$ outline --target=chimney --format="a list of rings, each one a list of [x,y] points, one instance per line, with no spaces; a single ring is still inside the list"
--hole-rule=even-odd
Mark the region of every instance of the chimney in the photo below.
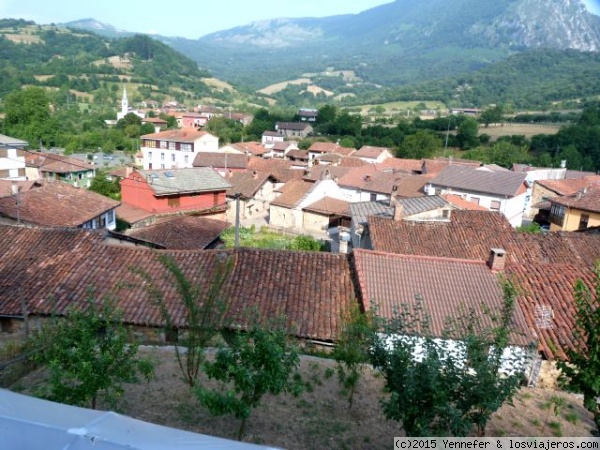
[[[19,192],[19,187],[17,183],[16,182],[12,182],[14,183],[11,183],[11,190],[13,195],[17,195]]]
[[[393,203],[393,220],[396,221],[401,221],[403,218],[403,205],[397,201],[398,200],[394,198]]]
[[[252,178],[255,179],[259,178],[258,177],[258,173],[255,169],[252,174]]]
[[[492,272],[496,272],[503,271],[505,266],[506,254],[506,250],[499,248],[491,248],[488,260],[488,265]]]
[[[367,182],[371,181],[371,176],[372,175],[368,174],[364,176],[364,181]]]

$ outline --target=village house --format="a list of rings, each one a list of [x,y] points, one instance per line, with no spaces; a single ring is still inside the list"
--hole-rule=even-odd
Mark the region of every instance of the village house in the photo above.
[[[275,191],[283,185],[271,173],[262,171],[252,170],[237,172],[233,173],[226,179],[232,186],[227,190],[226,194],[229,205],[227,212],[227,220],[231,223],[235,223],[236,219],[236,209],[239,201],[239,218],[243,220],[267,215],[271,201],[275,199],[277,195]]]
[[[277,142],[284,142],[286,138],[282,134],[276,131],[264,131],[261,139],[261,143],[265,148],[270,149]]]
[[[141,136],[141,151],[143,159],[143,169],[148,170],[182,168],[191,168],[197,153],[202,152],[217,152],[219,149],[219,139],[216,137],[204,131],[193,128],[182,128],[184,129],[166,130],[161,132]]]
[[[183,128],[201,128],[205,127],[209,120],[209,117],[203,114],[199,113],[189,112],[181,113],[181,117],[177,121],[178,127]]]
[[[247,155],[238,153],[216,152],[201,152],[196,155],[193,163],[193,167],[209,167],[215,169],[222,177],[227,177],[235,172],[245,171],[248,166],[248,161],[249,157]]]
[[[275,142],[269,153],[266,155],[275,158],[285,158],[290,151],[294,150],[298,150],[298,147],[295,142]]]
[[[313,132],[313,127],[307,123],[303,122],[277,122],[275,125],[275,131],[281,136],[289,138],[304,139]]]
[[[68,157],[54,153],[42,152],[24,152],[26,166],[25,171],[27,180],[38,180],[40,179],[60,181],[76,187],[83,187],[88,188],[92,180],[96,174],[96,166],[74,158]]]
[[[26,180],[26,168],[25,157],[15,148],[0,148],[0,180],[9,180],[22,181]]]
[[[569,197],[557,197],[548,199],[551,206],[549,219],[550,225],[550,231],[565,231],[584,230],[590,227],[596,227],[600,226],[600,185],[593,185],[589,187],[585,187],[574,195]]]
[[[381,163],[386,160],[393,157],[393,156],[389,148],[368,146],[363,146],[358,150],[351,155],[359,158],[368,163]]]
[[[353,148],[342,147],[338,143],[326,142],[315,142],[308,148],[309,156],[309,161],[312,161],[316,158],[324,154],[329,153],[333,153],[338,154],[344,156],[350,156],[357,150]]]
[[[0,222],[9,223],[26,224],[51,227],[77,227],[89,229],[105,229],[112,230],[116,228],[116,221],[115,212],[119,202],[85,189],[74,187],[68,184],[57,181],[31,181],[25,190],[15,184],[16,192],[9,196],[0,197]]]
[[[225,192],[231,185],[213,169],[205,167],[198,168],[159,170],[154,171],[146,170],[135,171],[128,177],[121,181],[122,204],[157,215],[181,213],[190,213],[209,216],[216,219],[223,219],[226,208]],[[119,210],[119,217],[127,221],[127,217],[122,217]]]
[[[481,168],[475,169],[459,165],[449,165],[425,186],[425,192],[429,195],[439,195],[450,194],[459,195],[466,200],[485,207],[492,211],[503,214],[514,227],[520,226],[528,197],[528,187],[525,181],[527,175],[522,173],[492,171]]]
[[[162,130],[167,127],[168,123],[168,122],[160,118],[156,117],[147,117],[143,119],[142,120],[142,125],[146,124],[150,124],[154,126],[155,132],[156,133],[160,132]]]

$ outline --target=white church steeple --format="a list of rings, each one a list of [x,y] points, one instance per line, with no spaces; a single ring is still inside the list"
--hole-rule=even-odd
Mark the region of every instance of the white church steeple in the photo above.
[[[124,87],[123,92],[123,94],[121,102],[121,112],[123,116],[123,117],[128,114],[128,108],[129,110],[128,101],[126,90],[126,87]]]

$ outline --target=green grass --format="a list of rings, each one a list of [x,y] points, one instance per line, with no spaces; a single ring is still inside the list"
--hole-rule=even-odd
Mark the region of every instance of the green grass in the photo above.
[[[294,236],[286,235],[269,230],[264,227],[256,231],[253,225],[251,228],[247,228],[241,227],[239,231],[240,245],[242,247],[283,250],[287,249],[294,250],[311,250],[315,251],[317,246],[323,251],[323,243],[308,236]],[[221,236],[225,243],[226,247],[233,248],[235,244],[235,230],[233,227],[224,231]],[[313,243],[316,248],[309,248]]]

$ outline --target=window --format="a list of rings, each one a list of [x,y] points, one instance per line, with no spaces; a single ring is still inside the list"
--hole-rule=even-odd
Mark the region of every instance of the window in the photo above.
[[[495,211],[499,211],[501,206],[501,202],[499,201],[493,200],[491,201],[490,210]]]
[[[193,151],[192,146],[192,144],[186,143],[182,143],[180,147],[181,149],[181,151]]]
[[[156,141],[151,140],[147,140],[145,141],[144,142],[144,146],[150,148],[156,148]]]
[[[176,160],[176,155],[174,154],[172,154],[171,157],[172,162],[175,162]]]
[[[377,199],[377,194],[373,193],[371,193],[370,196],[370,200],[371,202],[375,202]]]
[[[563,225],[565,213],[565,207],[561,205],[556,204],[552,204],[550,215],[550,222],[554,224],[562,227]]]
[[[168,206],[173,207],[179,207],[180,205],[180,197],[169,197],[168,200]]]
[[[166,149],[168,145],[166,141],[160,141],[160,148],[162,149]]]
[[[109,225],[110,224],[114,223],[115,219],[115,212],[116,211],[112,210],[107,213],[108,221]]]
[[[579,225],[578,229],[581,230],[586,229],[588,228],[589,216],[590,215],[585,214],[581,214],[580,219]]]
[[[78,173],[78,179],[81,180],[84,178],[84,174],[82,173]]]
[[[480,201],[480,198],[476,197],[471,197],[470,201],[478,205],[479,205]]]
[[[164,161],[165,159],[165,153],[163,153],[165,152],[161,153],[161,161]]]
[[[165,165],[163,164],[162,163],[160,168],[162,169],[165,169]]]
[[[148,159],[152,159],[152,152],[150,152],[152,151],[148,152]]]
[[[169,142],[168,144],[168,148],[171,150],[176,150],[176,142]]]
[[[106,225],[106,216],[107,215],[103,214],[99,217],[99,228],[104,228]]]
[[[151,162],[148,164],[149,168],[148,166],[149,170],[152,170],[153,166],[152,168],[152,163]]]
[[[188,155],[184,155],[184,160],[185,164],[188,164],[189,162],[189,157]]]

